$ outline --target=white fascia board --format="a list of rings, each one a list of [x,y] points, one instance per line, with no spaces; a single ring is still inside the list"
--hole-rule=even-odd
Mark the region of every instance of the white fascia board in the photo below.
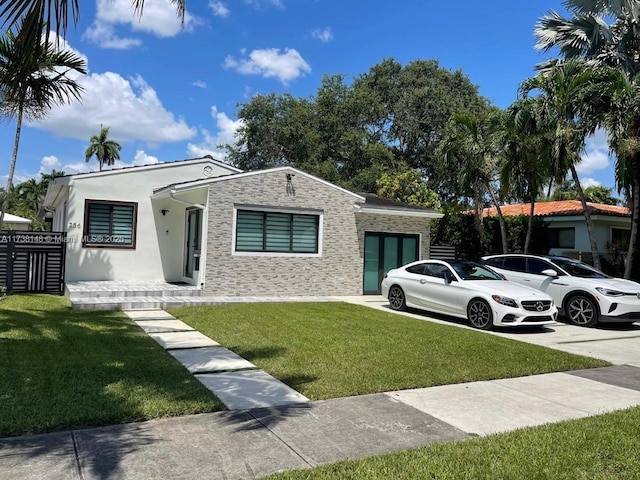
[[[68,185],[68,177],[64,177],[67,181],[58,183],[54,181],[49,184],[43,203],[43,208],[52,208],[59,203],[59,200],[62,195],[68,195],[69,186]]]
[[[386,215],[405,216],[411,217],[432,218],[441,218],[445,215],[437,212],[431,212],[418,210],[404,209],[381,208],[375,207],[368,207],[357,205],[355,206],[360,212],[365,213]]]
[[[173,186],[169,186],[155,193],[152,198],[161,198],[155,196],[161,194],[166,191],[173,190],[177,192],[189,190],[214,183],[270,173],[285,172],[292,172],[296,175],[301,175],[352,196],[361,201],[365,201],[365,198],[355,193],[319,178],[291,167],[278,167],[271,169],[254,171],[228,175],[224,175],[195,181]]]

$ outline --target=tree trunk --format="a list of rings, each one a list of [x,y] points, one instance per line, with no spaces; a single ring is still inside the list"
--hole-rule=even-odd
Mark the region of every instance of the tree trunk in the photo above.
[[[505,254],[509,253],[506,226],[504,218],[499,202],[494,193],[490,185],[491,184],[487,184],[488,191],[497,210],[501,234],[501,238],[503,249],[503,253]]]
[[[0,230],[1,230],[5,215],[5,213],[9,203],[9,198],[12,188],[13,179],[17,157],[21,128],[23,111],[23,107],[20,106],[17,118],[17,124],[11,161],[7,181],[5,192],[5,198],[3,199],[2,206],[0,210]]]
[[[633,205],[632,206],[632,220],[628,251],[624,273],[624,279],[630,279],[631,277],[633,264],[635,255],[636,241],[639,226],[640,204],[640,180],[637,175],[634,175],[631,193]]]
[[[584,215],[586,220],[587,228],[593,260],[592,260],[594,268],[601,270],[600,260],[598,254],[592,219],[588,208],[585,195],[580,183],[578,175],[574,165],[571,165],[571,173],[582,204]]]
[[[533,220],[535,209],[535,196],[532,195],[530,205],[530,211],[527,230],[524,247],[524,254],[527,254],[529,250],[530,242],[532,234]]]

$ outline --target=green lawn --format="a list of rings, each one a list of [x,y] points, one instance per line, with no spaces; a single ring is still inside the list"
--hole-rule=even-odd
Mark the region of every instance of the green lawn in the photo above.
[[[281,380],[311,399],[323,399],[419,387],[520,376],[565,370],[605,366],[609,363],[465,329],[423,321],[359,306],[342,303],[259,303],[171,309],[171,313],[192,326]]]
[[[345,461],[310,470],[289,472],[269,477],[273,480],[366,480],[370,479],[399,480],[431,479],[446,480],[480,480],[484,479],[523,480],[551,479],[556,480],[623,480],[640,478],[640,457],[638,453],[640,434],[640,406],[600,416],[549,425],[455,443],[443,444],[392,454],[378,456],[352,461]]]
[[[114,312],[72,311],[63,297],[44,295],[7,296],[0,304],[0,436],[59,430],[64,428],[119,423],[165,416],[179,415],[224,409],[222,403],[158,345],[122,313]]]

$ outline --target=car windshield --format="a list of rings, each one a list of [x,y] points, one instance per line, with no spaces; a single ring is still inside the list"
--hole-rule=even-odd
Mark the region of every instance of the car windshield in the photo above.
[[[484,265],[474,262],[449,262],[451,266],[462,280],[504,280],[501,276]]]
[[[583,278],[594,278],[598,279],[607,278],[612,278],[607,275],[584,263],[568,258],[553,258],[552,261],[558,266],[567,272],[571,276]]]

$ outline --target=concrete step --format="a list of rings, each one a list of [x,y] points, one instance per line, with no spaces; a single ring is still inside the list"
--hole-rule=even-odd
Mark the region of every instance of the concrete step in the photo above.
[[[157,297],[193,297],[202,295],[202,288],[190,285],[179,285],[163,282],[77,282],[77,283],[66,283],[66,295],[70,298],[74,299],[91,298],[119,298],[123,297],[132,298]]]
[[[226,297],[184,296],[171,297],[167,296],[149,297],[72,297],[69,298],[73,309],[109,310],[139,310],[162,309],[183,306],[208,305],[218,305],[234,303],[286,302],[332,302],[339,301],[339,298],[327,297]]]

